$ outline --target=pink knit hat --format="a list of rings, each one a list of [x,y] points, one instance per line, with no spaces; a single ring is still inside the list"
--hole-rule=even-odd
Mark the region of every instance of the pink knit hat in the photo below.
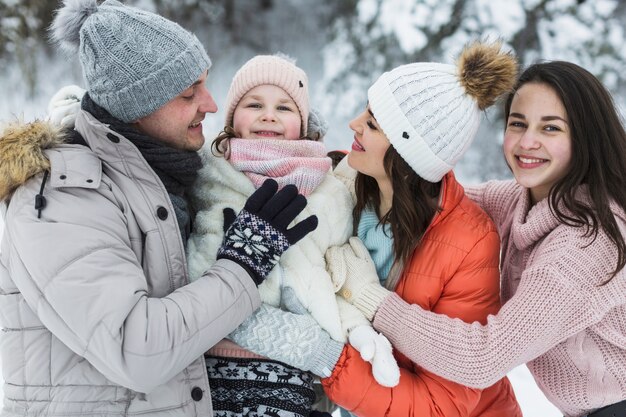
[[[238,103],[247,92],[260,85],[274,85],[283,89],[294,101],[298,108],[302,122],[301,129],[302,136],[306,133],[309,115],[308,77],[305,72],[286,56],[282,55],[257,55],[248,61],[238,70],[233,79],[226,100],[226,113],[225,122],[227,126],[233,126],[233,114]]]

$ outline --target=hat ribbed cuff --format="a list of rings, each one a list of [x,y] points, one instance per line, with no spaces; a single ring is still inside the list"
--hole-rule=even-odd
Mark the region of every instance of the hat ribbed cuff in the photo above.
[[[369,105],[378,123],[394,148],[419,176],[431,182],[439,182],[446,173],[452,170],[453,166],[440,159],[430,148],[409,122],[390,89],[388,80],[386,78],[388,73],[384,73],[368,90]]]
[[[195,35],[187,48],[156,71],[145,77],[120,90],[111,92],[107,94],[100,94],[96,91],[90,91],[90,95],[97,104],[106,109],[115,117],[126,123],[135,121],[154,112],[184,91],[199,79],[201,75],[211,67],[211,60]]]
[[[364,314],[369,321],[372,321],[381,303],[391,292],[383,287],[375,284],[371,285],[366,285],[355,300],[353,304]]]

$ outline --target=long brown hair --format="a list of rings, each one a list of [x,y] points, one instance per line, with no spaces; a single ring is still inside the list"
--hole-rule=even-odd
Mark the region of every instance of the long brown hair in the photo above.
[[[391,145],[384,155],[383,164],[385,171],[391,180],[393,191],[392,208],[386,213],[379,213],[380,197],[380,190],[375,179],[364,174],[358,173],[355,180],[356,204],[353,213],[355,233],[363,210],[367,207],[372,207],[376,212],[380,220],[380,224],[390,224],[393,240],[394,263],[406,264],[438,210],[437,200],[441,187],[441,181],[433,183],[421,178],[404,160]]]
[[[609,281],[626,265],[626,243],[609,205],[611,199],[626,212],[626,188],[623,183],[626,176],[626,134],[610,94],[598,79],[586,70],[572,63],[561,61],[533,64],[521,74],[514,91],[531,82],[542,83],[552,88],[559,97],[565,109],[571,134],[572,156],[569,172],[550,189],[549,199],[551,210],[560,221],[568,225],[586,228],[585,236],[596,238],[600,228],[605,231],[611,241],[616,245],[618,253],[616,267]],[[576,191],[582,183],[588,187],[590,205],[575,198]],[[514,92],[508,96],[505,106],[505,121],[508,119]]]

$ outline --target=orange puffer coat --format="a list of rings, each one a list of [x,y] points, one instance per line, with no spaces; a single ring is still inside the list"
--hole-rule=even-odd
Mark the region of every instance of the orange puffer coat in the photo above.
[[[477,321],[484,324],[489,314],[495,314],[500,307],[499,290],[499,237],[492,221],[478,206],[467,198],[462,187],[451,172],[443,178],[441,210],[434,218],[423,238],[404,270],[395,290],[398,295],[408,302],[429,310],[469,322]],[[450,381],[429,372],[412,362],[398,351],[394,352],[401,370],[400,382],[395,388],[386,388],[376,383],[371,372],[371,365],[363,360],[355,349],[347,344],[331,376],[322,380],[325,391],[331,400],[359,416],[370,417],[394,416],[401,417],[417,416],[448,417],[521,417],[522,414],[509,381],[505,378],[485,390],[472,389]]]

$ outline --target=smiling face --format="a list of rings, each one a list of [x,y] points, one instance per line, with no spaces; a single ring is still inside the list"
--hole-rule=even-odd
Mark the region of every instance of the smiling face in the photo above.
[[[552,187],[568,173],[572,156],[572,143],[567,115],[564,107],[560,99],[554,90],[546,84],[534,82],[529,82],[518,89],[513,97],[504,138],[503,149],[507,162],[519,184],[529,189],[533,203],[537,202],[547,197]]]
[[[236,106],[233,116],[233,128],[241,138],[250,139],[278,139],[295,140],[300,138],[301,126],[301,117],[297,106],[292,98],[280,87],[266,84],[255,87],[246,93]]]
[[[148,115],[134,122],[135,127],[141,132],[170,147],[181,150],[196,151],[200,149],[204,143],[204,138],[202,130],[202,122],[205,117],[206,113],[213,113],[217,112],[217,106],[205,84],[209,72],[205,72],[196,82],[160,108]]]
[[[388,183],[389,179],[384,169],[383,160],[385,155],[391,143],[381,129],[368,106],[363,112],[350,122],[349,126],[355,133],[350,153],[348,155],[348,164],[356,170],[377,180],[379,184],[383,181]]]

